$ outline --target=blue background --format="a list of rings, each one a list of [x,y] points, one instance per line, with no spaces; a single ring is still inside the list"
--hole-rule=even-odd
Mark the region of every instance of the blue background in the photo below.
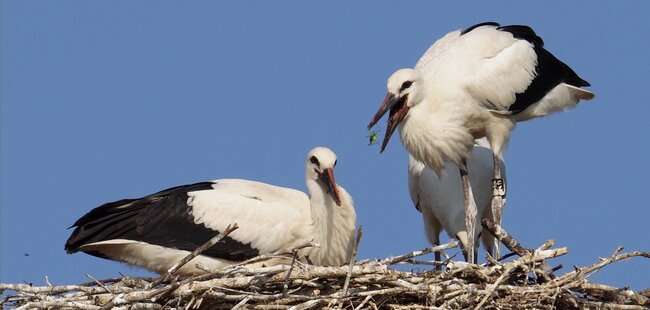
[[[563,273],[610,255],[619,244],[629,250],[650,250],[648,186],[650,163],[648,74],[650,70],[649,1],[603,2],[488,2],[457,4],[428,1],[331,1],[324,3],[305,2],[199,1],[6,1],[2,1],[1,94],[1,211],[0,282],[44,284],[46,274],[54,285],[87,282],[86,273],[101,279],[121,274],[146,275],[144,271],[82,254],[66,255],[62,248],[71,230],[65,229],[91,208],[116,199],[139,197],[167,187],[217,178],[246,178],[304,190],[304,158],[314,145],[328,146],[338,154],[337,181],[352,193],[364,233],[359,258],[385,257],[427,247],[420,216],[410,202],[407,186],[407,154],[395,137],[382,156],[377,145],[368,146],[365,127],[385,95],[387,76],[400,67],[412,67],[428,46],[445,33],[485,21],[531,25],[546,42],[546,47],[592,84],[597,99],[581,103],[575,110],[520,124],[514,132],[506,158],[510,188],[503,226],[526,246],[535,248],[550,238],[571,251],[551,264],[564,263]],[[642,289],[650,286],[650,262],[638,258],[608,267],[590,279],[607,284]]]

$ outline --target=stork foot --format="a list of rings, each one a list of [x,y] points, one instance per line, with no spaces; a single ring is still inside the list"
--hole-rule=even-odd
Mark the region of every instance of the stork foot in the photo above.
[[[505,204],[505,197],[498,195],[500,196],[493,196],[491,204],[492,215],[493,221],[499,225],[501,225],[503,208]],[[493,237],[492,240],[493,245],[492,246],[492,251],[491,255],[497,260],[500,255],[500,249],[499,247],[500,243],[497,238]]]

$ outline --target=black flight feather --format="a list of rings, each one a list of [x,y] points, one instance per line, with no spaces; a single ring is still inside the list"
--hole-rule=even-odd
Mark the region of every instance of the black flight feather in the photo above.
[[[209,182],[198,183],[170,188],[139,199],[124,199],[102,205],[90,211],[75,222],[72,227],[77,227],[66,242],[65,249],[68,253],[75,253],[85,244],[114,239],[127,239],[181,250],[192,251],[200,246],[220,232],[194,222],[191,207],[187,205],[188,197],[188,192],[211,190],[213,183]],[[259,251],[251,247],[250,243],[244,244],[230,237],[225,237],[222,241],[205,251],[203,255],[235,261],[241,261],[259,255]],[[101,252],[87,251],[91,255],[106,258]]]
[[[561,83],[565,83],[577,87],[591,86],[588,82],[581,78],[567,65],[558,59],[544,48],[544,42],[542,38],[537,35],[531,27],[524,25],[515,25],[501,26],[497,23],[493,22],[484,22],[472,26],[462,31],[461,35],[468,33],[477,28],[483,26],[495,26],[497,31],[503,31],[511,33],[514,38],[527,41],[531,43],[537,56],[537,64],[535,68],[536,76],[524,92],[516,94],[516,98],[514,103],[510,105],[509,110],[514,114],[520,113],[528,107],[542,99],[548,92]]]

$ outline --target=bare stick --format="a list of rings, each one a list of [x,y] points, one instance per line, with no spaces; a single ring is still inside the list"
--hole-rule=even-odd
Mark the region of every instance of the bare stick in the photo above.
[[[212,238],[189,254],[174,265],[168,269],[167,274],[161,276],[155,281],[151,283],[150,287],[154,287],[170,278],[172,274],[179,270],[183,266],[196,257],[220,241],[235,230],[239,228],[238,223],[234,223],[227,226],[225,230],[216,236]]]
[[[537,250],[546,250],[550,248],[555,244],[554,240],[550,239],[540,246]]]
[[[299,251],[295,250],[293,252],[293,256],[291,264],[289,269],[286,275],[284,284],[283,285],[283,297],[287,298],[288,285],[290,278],[291,273],[295,265],[296,259],[298,254],[296,253]]]
[[[251,298],[250,296],[247,296],[238,303],[233,307],[232,306],[231,310],[239,309],[243,307]]]
[[[97,306],[83,304],[83,303],[68,301],[51,300],[49,301],[43,301],[26,303],[26,304],[15,309],[40,309],[61,308],[69,308],[78,309],[95,310],[100,308]]]
[[[488,299],[494,292],[498,286],[503,280],[516,266],[514,265],[510,265],[493,284],[492,283],[488,289],[487,288],[487,293],[481,301],[476,306],[473,310],[479,310]]]
[[[320,302],[320,300],[309,300],[305,302],[294,306],[288,309],[297,310],[308,309],[313,307],[319,304]]]
[[[439,261],[426,261],[410,259],[406,259],[408,260],[405,260],[396,264],[397,265],[422,265],[439,266],[443,264],[443,262]]]
[[[497,257],[497,261],[502,261],[514,256],[518,254],[517,253],[511,252],[506,254],[505,254],[502,256],[498,258]]]
[[[459,243],[457,240],[453,240],[448,243],[441,245],[425,249],[418,251],[416,251],[402,255],[384,260],[383,262],[389,265],[397,264],[397,263],[419,256],[425,255],[430,253],[442,251],[453,248],[457,247]]]
[[[231,273],[239,269],[244,266],[261,261],[267,260],[273,258],[287,258],[287,255],[289,255],[296,251],[306,248],[313,247],[319,247],[319,245],[312,242],[310,242],[303,245],[297,247],[288,252],[284,251],[278,251],[273,253],[267,254],[262,254],[257,256],[227,267],[220,271],[212,270],[212,272],[221,272],[222,274],[226,274]]]
[[[103,293],[105,290],[101,288],[84,286],[74,285],[55,286],[49,287],[50,286],[42,287],[34,286],[27,284],[8,284],[0,283],[0,292],[4,290],[9,290],[33,294],[43,294],[47,293],[52,294],[58,294],[72,291],[76,291],[83,292],[89,294],[96,294]]]
[[[85,274],[85,276],[89,278],[95,282],[98,286],[104,288],[108,293],[113,294],[110,289],[109,289],[102,283],[93,277],[89,274]]]
[[[520,245],[518,241],[511,236],[500,226],[490,219],[485,218],[481,220],[482,226],[486,229],[509,249],[514,252],[520,256],[524,256],[533,252],[529,249],[525,248]]]
[[[133,292],[124,296],[119,296],[123,294],[121,294],[112,299],[111,301],[101,306],[100,310],[107,310],[112,309],[119,305],[132,303],[152,298],[157,295],[165,293],[175,288],[179,285],[177,283],[173,283],[164,287],[156,289],[151,290],[139,291]]]
[[[635,251],[627,253],[619,254],[619,252],[623,247],[619,247],[612,256],[606,259],[602,259],[596,263],[586,267],[581,268],[577,268],[577,270],[567,273],[557,278],[551,283],[550,287],[560,287],[565,285],[569,283],[575,279],[584,275],[588,276],[588,275],[599,270],[605,266],[614,262],[627,259],[633,257],[639,256],[640,257],[650,258],[650,252]]]
[[[640,294],[634,292],[626,288],[619,288],[601,284],[594,283],[590,283],[585,281],[585,283],[582,283],[579,288],[574,289],[580,292],[586,293],[592,296],[602,296],[604,300],[612,301],[629,299],[641,305],[650,305],[650,298],[644,296]]]
[[[369,295],[364,298],[364,299],[358,306],[354,308],[354,310],[358,310],[362,309],[362,307],[374,296],[370,295]]]
[[[362,226],[359,226],[358,231],[357,229],[357,234],[352,254],[351,254],[349,266],[349,270],[344,283],[343,290],[343,294],[344,296],[348,294],[349,283],[351,278],[353,267],[355,262],[359,244],[362,236]]]

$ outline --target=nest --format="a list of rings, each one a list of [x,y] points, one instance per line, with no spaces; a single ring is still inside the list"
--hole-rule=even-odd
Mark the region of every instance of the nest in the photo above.
[[[488,258],[488,264],[478,265],[448,260],[444,262],[418,261],[418,257],[429,253],[443,251],[457,246],[457,241],[391,258],[356,261],[354,252],[350,264],[342,267],[324,267],[305,264],[294,258],[291,264],[257,268],[246,268],[249,261],[224,269],[189,278],[180,279],[173,276],[174,271],[201,252],[200,248],[159,278],[123,277],[99,281],[87,275],[93,281],[77,285],[53,286],[34,286],[23,284],[0,284],[1,305],[21,309],[45,308],[54,309],[168,309],[172,308],[193,309],[319,309],[323,308],[348,309],[580,309],[588,308],[609,309],[650,309],[650,290],[634,292],[626,288],[618,288],[587,281],[589,276],[607,265],[633,257],[650,258],[650,252],[635,251],[623,253],[620,247],[609,257],[560,275],[554,273],[562,267],[551,268],[548,263],[551,259],[568,253],[567,248],[554,248],[551,240],[536,249],[524,248],[498,226],[484,220],[483,225],[513,252],[498,260]],[[423,272],[403,271],[393,268],[398,265],[410,265],[412,270],[427,269]],[[268,259],[270,255],[252,259],[257,261]],[[215,243],[228,233],[212,238]],[[433,266],[445,266],[444,270],[436,270]],[[362,237],[359,229],[357,241]]]

